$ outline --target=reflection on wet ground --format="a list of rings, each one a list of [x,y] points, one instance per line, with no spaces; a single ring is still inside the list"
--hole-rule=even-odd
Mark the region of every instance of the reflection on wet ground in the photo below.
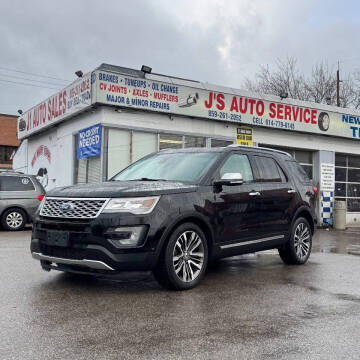
[[[360,228],[350,228],[343,231],[327,230],[323,230],[317,231],[314,237],[313,246],[313,251],[316,252],[334,253],[343,254],[360,255]]]
[[[29,253],[29,232],[11,233],[0,232],[0,359],[53,359],[99,359],[104,360],[115,359],[285,359],[359,359],[360,317],[360,265],[358,256],[348,255],[359,250],[360,231],[350,229],[346,231],[318,231],[314,239],[314,252],[305,266],[288,266],[283,264],[275,250],[225,259],[212,263],[203,282],[194,290],[183,292],[173,292],[162,289],[149,273],[124,274],[115,281],[82,276],[64,274],[54,271],[47,273],[41,270],[38,261],[33,260]]]

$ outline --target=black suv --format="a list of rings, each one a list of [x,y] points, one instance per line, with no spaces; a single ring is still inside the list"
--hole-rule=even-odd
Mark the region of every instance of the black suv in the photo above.
[[[200,282],[205,273],[209,260],[268,249],[277,248],[281,258],[286,264],[304,264],[310,255],[315,224],[314,203],[316,191],[303,169],[289,154],[271,149],[232,146],[224,148],[167,150],[148,156],[134,163],[106,182],[99,184],[83,184],[51,190],[41,204],[34,223],[31,244],[32,257],[41,261],[41,266],[46,270],[55,269],[68,272],[95,274],[114,274],[126,270],[152,270],[156,279],[166,287],[179,290],[192,288]]]

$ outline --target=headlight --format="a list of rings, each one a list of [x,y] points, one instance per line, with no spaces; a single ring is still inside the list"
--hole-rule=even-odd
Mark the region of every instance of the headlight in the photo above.
[[[160,198],[160,196],[156,196],[154,197],[145,197],[129,198],[125,198],[111,199],[105,207],[102,212],[129,212],[133,214],[148,214],[152,212]]]

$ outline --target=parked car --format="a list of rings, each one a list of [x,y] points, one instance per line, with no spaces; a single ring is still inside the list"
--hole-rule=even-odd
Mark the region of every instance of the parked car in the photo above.
[[[152,270],[156,279],[166,287],[179,290],[190,289],[199,283],[204,276],[209,260],[274,248],[278,249],[281,259],[288,264],[304,264],[310,255],[315,227],[314,199],[316,190],[300,165],[287,153],[261,148],[231,146],[226,148],[165,150],[148,156],[134,163],[106,182],[99,184],[83,184],[51,190],[43,201],[35,218],[31,243],[32,256],[40,261],[44,271],[54,269],[69,272],[95,274],[114,274],[126,270]]]
[[[6,230],[11,231],[22,230],[26,224],[32,222],[32,219],[45,194],[45,190],[34,175],[26,175],[22,173],[13,171],[0,171],[0,219],[2,227]]]

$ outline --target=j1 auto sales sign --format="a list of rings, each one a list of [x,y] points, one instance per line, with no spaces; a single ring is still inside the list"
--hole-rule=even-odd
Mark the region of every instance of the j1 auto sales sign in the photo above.
[[[25,112],[18,120],[18,135],[19,139],[26,137],[35,132],[59,122],[65,118],[78,112],[91,105],[91,79],[90,72],[74,82],[69,86],[65,88],[36,106]]]

